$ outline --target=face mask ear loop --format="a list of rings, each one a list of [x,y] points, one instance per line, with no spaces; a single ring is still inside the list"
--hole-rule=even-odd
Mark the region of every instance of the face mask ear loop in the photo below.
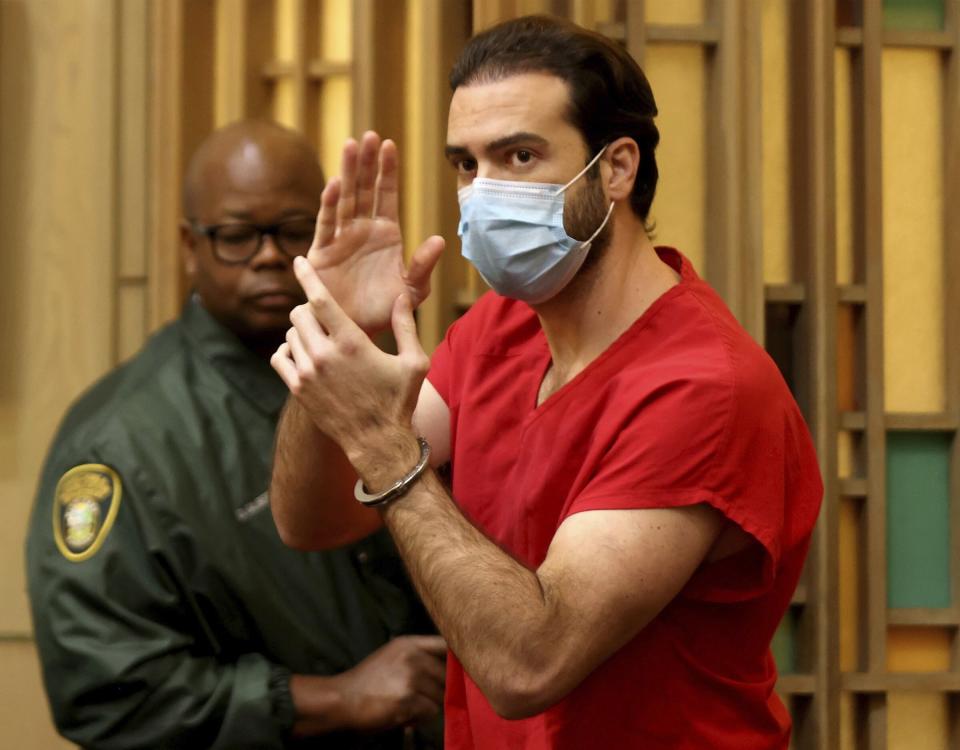
[[[586,166],[575,176],[558,190],[556,194],[561,194],[569,188],[574,183],[578,180],[598,161],[605,151],[607,146],[605,145]]]
[[[607,224],[615,205],[615,204],[612,200],[604,219],[600,225],[590,238],[584,242],[584,245],[590,245],[596,237],[597,237]]]

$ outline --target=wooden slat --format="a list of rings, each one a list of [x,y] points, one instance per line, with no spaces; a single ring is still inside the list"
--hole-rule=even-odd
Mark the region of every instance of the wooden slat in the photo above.
[[[461,3],[430,2],[408,4],[407,27],[409,39],[431,53],[427,56],[410,60],[403,97],[407,104],[406,137],[406,162],[401,153],[401,165],[413,159],[419,160],[418,169],[405,173],[403,186],[407,196],[416,193],[421,199],[404,207],[405,230],[410,249],[431,233],[446,236],[450,244],[433,275],[433,292],[418,310],[418,329],[423,346],[429,353],[438,344],[449,325],[463,309],[459,304],[463,290],[479,284],[476,273],[460,255],[456,231],[459,210],[454,196],[456,175],[443,158],[448,98],[431,92],[448,91],[447,75],[469,32],[467,6]],[[488,2],[473,4],[474,24],[480,18],[486,23],[508,17],[494,15]]]
[[[620,38],[625,42],[627,50],[642,67],[645,62],[645,49],[647,41],[646,33],[647,29],[645,22],[645,0],[635,0],[627,4],[625,12],[626,13]]]
[[[954,303],[953,297],[960,286],[960,223],[955,208],[960,200],[960,101],[960,0],[949,0],[946,4],[945,27],[951,37],[951,50],[947,60],[944,95],[943,151],[945,163],[944,176],[944,312],[946,409],[955,414],[960,413],[960,306]],[[950,468],[950,533],[951,597],[954,608],[960,607],[960,497],[960,436],[955,434],[951,451]],[[960,696],[954,695],[949,703],[949,741],[951,750],[960,750]],[[960,634],[955,634],[953,639],[951,665],[953,671],[960,671]]]
[[[718,45],[722,37],[720,28],[712,24],[648,24],[643,27],[643,36],[647,43],[697,44],[708,46]],[[617,21],[599,24],[598,31],[616,40],[626,42],[629,50],[633,18],[642,19],[642,7],[637,9],[638,1],[634,0],[627,5],[628,18],[626,23]],[[736,11],[738,3],[734,2],[729,4],[735,7],[731,10]],[[639,35],[641,30],[634,29],[633,34]],[[631,54],[636,55],[631,48]]]
[[[242,78],[243,86],[242,116],[247,117],[272,118],[272,87],[262,74],[263,66],[275,56],[276,32],[276,16],[274,3],[263,0],[247,0],[243,33],[243,69],[236,71],[236,75]]]
[[[915,608],[893,608],[888,610],[888,621],[889,625],[912,626],[944,626],[960,624],[960,613],[955,609]]]
[[[858,123],[860,130],[859,176],[862,187],[862,214],[858,217],[864,241],[866,286],[867,290],[866,325],[866,431],[867,446],[866,467],[867,483],[865,565],[862,571],[862,584],[866,592],[865,631],[860,641],[866,646],[865,663],[869,671],[881,672],[886,666],[886,615],[887,611],[885,470],[886,464],[885,443],[883,324],[883,281],[881,94],[882,9],[878,0],[871,0],[863,4],[863,51],[860,57],[860,78]],[[886,744],[885,731],[885,703],[875,703],[870,710],[870,750],[884,750]]]
[[[949,31],[904,30],[892,29],[884,29],[881,36],[883,45],[890,47],[902,47],[925,48],[949,50],[955,43]],[[839,27],[836,32],[836,41],[839,46],[855,48],[863,45],[863,30],[858,27]]]
[[[171,249],[178,245],[177,224],[181,214],[180,199],[184,124],[183,95],[184,25],[183,0],[173,0],[163,3],[151,3],[154,43],[152,47],[152,108],[149,137],[149,168],[156,186],[152,193],[149,207],[151,232],[148,239],[151,262],[149,327],[155,328],[177,315],[181,293],[181,274],[179,258]],[[209,102],[197,101],[195,116],[210,115]]]
[[[685,43],[700,44],[708,46],[719,44],[721,40],[728,33],[727,29],[721,29],[718,25],[712,24],[693,25],[671,24],[649,24],[646,28],[646,38],[648,43],[664,42],[669,43]],[[729,11],[735,13],[738,3],[724,3],[723,5],[730,5]]]
[[[842,303],[851,304],[862,304],[866,302],[867,298],[866,286],[862,284],[845,284],[838,287],[838,301]]]
[[[786,283],[782,284],[766,284],[764,287],[764,297],[767,302],[798,304],[805,302],[807,297],[805,284],[801,283]]]
[[[263,64],[261,71],[262,77],[270,81],[275,81],[293,76],[296,67],[290,62],[275,60],[270,60]]]
[[[816,687],[816,681],[814,676],[810,674],[792,674],[779,676],[775,688],[778,693],[785,696],[794,695],[814,695]]]
[[[886,29],[883,33],[883,44],[888,47],[905,47],[949,50],[953,45],[952,33],[945,31],[939,31]]]
[[[864,412],[860,411],[848,411],[840,413],[840,418],[839,423],[840,429],[852,431],[863,431],[866,426],[866,416]]]
[[[838,449],[837,439],[836,238],[834,75],[834,9],[832,0],[809,0],[805,3],[806,63],[793,73],[809,82],[804,101],[806,154],[796,162],[805,164],[803,194],[807,202],[800,242],[795,247],[795,261],[802,270],[807,297],[805,312],[809,351],[807,385],[808,419],[819,459],[827,501],[822,507],[814,538],[808,607],[813,619],[812,662],[816,691],[812,706],[812,720],[804,738],[814,747],[837,747],[840,741],[839,688],[839,584],[838,579],[839,503],[832,501],[837,495]]]
[[[856,712],[855,717],[856,747],[860,750],[875,750],[887,747],[887,727],[886,692],[869,692],[855,695]]]
[[[117,318],[116,331],[117,329],[115,355],[118,362],[128,358],[134,354],[143,346],[147,333],[146,318],[147,310],[145,285],[125,285],[119,289],[116,310]]]
[[[291,22],[295,30],[291,77],[293,89],[293,110],[292,115],[294,128],[302,132],[307,131],[308,119],[308,106],[306,86],[307,47],[307,35],[312,32],[307,23],[308,10],[306,6],[308,0],[292,0],[292,17]],[[319,123],[320,135],[317,142],[323,143],[322,130],[322,123]]]
[[[755,2],[744,2],[742,6],[741,68],[740,73],[741,82],[740,93],[743,168],[741,178],[740,200],[741,250],[741,275],[743,279],[740,306],[740,321],[759,343],[765,340],[765,316],[763,254],[763,201],[756,198],[763,192],[762,83],[762,5]]]
[[[709,60],[707,74],[707,112],[711,113],[713,125],[707,129],[706,168],[707,181],[706,202],[706,278],[723,298],[735,316],[741,318],[742,287],[739,200],[742,188],[741,169],[741,88],[739,56],[740,42],[739,1],[711,5],[711,25],[720,29],[722,40]],[[648,39],[652,27],[648,26]]]
[[[888,430],[915,431],[953,431],[960,428],[960,413],[912,413],[892,412],[885,415],[885,423]]]
[[[807,603],[808,599],[808,587],[805,582],[801,581],[798,585],[791,600],[791,605],[802,605]]]
[[[960,673],[952,672],[908,673],[896,673],[878,672],[876,673],[845,673],[841,675],[841,687],[847,691],[861,693],[884,693],[893,691],[960,692]],[[873,745],[869,750],[874,750]]]
[[[135,276],[145,278],[147,274],[149,172],[148,118],[149,108],[148,94],[150,90],[148,44],[148,25],[150,13],[147,0],[129,0],[118,5],[121,26],[118,74],[122,106],[118,110],[119,160],[119,179],[118,203],[119,211],[117,276],[120,284],[124,277]]]
[[[349,75],[353,72],[354,68],[352,63],[348,62],[317,60],[309,60],[306,65],[306,76],[313,81],[321,81],[329,77],[345,75]]]
[[[866,480],[853,478],[849,479],[841,479],[838,483],[838,495],[846,497],[858,497],[862,498],[867,496],[868,492],[868,484]]]
[[[848,47],[861,47],[863,38],[862,29],[858,27],[839,27],[836,31],[836,42],[839,46]]]
[[[404,108],[405,104],[404,87],[396,85],[396,77],[390,73],[406,64],[405,36],[406,32],[406,12],[402,3],[384,2],[380,0],[355,0],[353,7],[354,16],[353,71],[353,95],[354,101],[353,124],[356,134],[371,129],[394,140],[402,146],[405,140]],[[312,73],[312,63],[307,69]]]

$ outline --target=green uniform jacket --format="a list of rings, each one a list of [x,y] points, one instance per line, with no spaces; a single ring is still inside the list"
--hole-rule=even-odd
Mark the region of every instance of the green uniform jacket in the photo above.
[[[300,553],[280,541],[266,500],[273,439],[286,388],[267,363],[254,355],[193,301],[179,320],[155,335],[135,358],[100,381],[69,410],[46,460],[26,542],[29,593],[46,688],[58,728],[68,738],[89,748],[274,748],[294,745],[284,738],[294,719],[288,684],[290,672],[328,675],[345,671],[397,634],[433,631],[413,593],[388,535],[383,531],[349,547],[325,553]],[[337,734],[311,740],[306,747],[403,747],[402,731],[373,736]]]

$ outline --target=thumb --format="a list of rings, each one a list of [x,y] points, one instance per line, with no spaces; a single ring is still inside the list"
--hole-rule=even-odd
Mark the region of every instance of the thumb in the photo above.
[[[442,237],[435,235],[426,239],[414,253],[406,270],[406,277],[408,285],[416,296],[413,304],[418,305],[429,295],[431,274],[440,258],[445,246],[445,242]]]

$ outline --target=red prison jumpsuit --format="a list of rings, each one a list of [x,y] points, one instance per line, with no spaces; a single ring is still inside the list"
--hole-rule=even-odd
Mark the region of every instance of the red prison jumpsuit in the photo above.
[[[774,691],[776,669],[768,647],[797,583],[821,501],[822,483],[808,429],[775,364],[738,324],[719,297],[676,249],[658,248],[659,257],[681,274],[681,282],[661,296],[626,332],[570,382],[537,407],[537,393],[552,358],[537,317],[528,305],[489,293],[452,326],[432,360],[429,378],[450,409],[453,496],[467,518],[524,564],[535,570],[543,561],[558,526],[570,515],[587,510],[665,508],[706,502],[747,532],[752,542],[745,550],[715,563],[702,565],[672,602],[639,633],[562,700],[539,715],[516,722],[499,718],[452,653],[448,662],[445,712],[447,749],[602,748],[752,750],[787,748],[790,719]]]

